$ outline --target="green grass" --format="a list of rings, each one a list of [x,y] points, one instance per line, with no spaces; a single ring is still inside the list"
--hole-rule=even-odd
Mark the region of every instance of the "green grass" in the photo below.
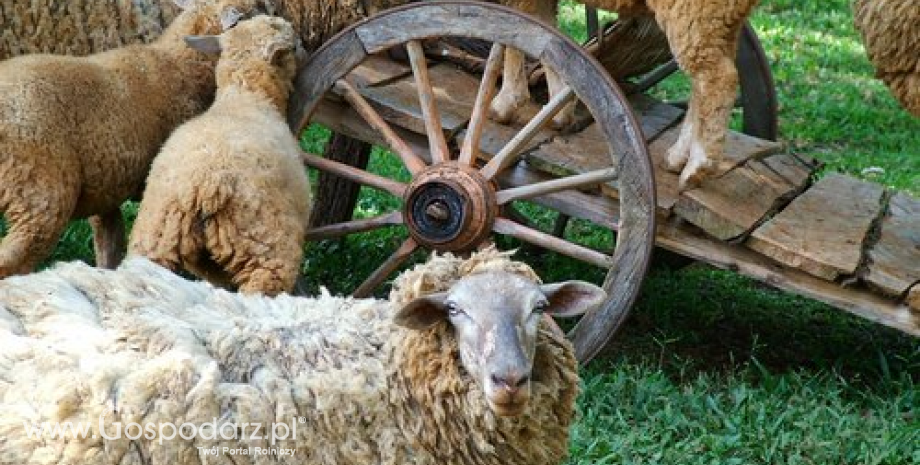
[[[660,267],[649,276],[630,322],[603,355],[584,369],[578,421],[572,429],[571,464],[920,464],[920,395],[920,345],[917,340],[811,300],[783,293],[728,272],[697,265],[676,272]],[[778,84],[782,141],[793,151],[814,155],[834,170],[864,177],[895,188],[920,194],[920,122],[901,109],[873,74],[852,23],[847,0],[763,0],[752,21],[764,44]],[[322,284],[334,292],[349,292],[405,237],[394,230],[308,245],[304,268],[313,290]],[[603,280],[602,271],[574,260],[524,247],[520,255],[549,281],[567,279]],[[71,226],[51,260],[92,260],[89,228],[83,222]],[[611,234],[584,222],[575,222],[568,228],[569,237],[602,249],[613,243]],[[399,206],[398,199],[370,190],[363,191],[356,216],[372,216]],[[405,179],[406,173],[392,156],[378,149],[371,164],[374,171]],[[566,2],[561,13],[562,28],[582,40],[581,8]],[[303,146],[313,152],[321,152],[329,131],[313,126],[303,135]],[[522,208],[542,227],[550,227],[554,213],[525,204]],[[666,96],[686,96],[686,82],[677,76],[659,90]],[[862,174],[867,167],[881,167],[881,174]],[[522,245],[502,238],[502,248]],[[129,204],[124,210],[131,218],[137,207]]]

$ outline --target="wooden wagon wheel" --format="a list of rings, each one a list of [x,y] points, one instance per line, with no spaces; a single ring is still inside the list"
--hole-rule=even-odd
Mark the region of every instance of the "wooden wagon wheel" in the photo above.
[[[308,234],[312,239],[336,237],[397,224],[408,228],[409,237],[354,293],[367,296],[418,248],[460,252],[471,250],[497,232],[609,269],[604,285],[609,297],[603,305],[583,317],[570,333],[579,361],[591,360],[623,322],[635,299],[647,269],[654,238],[655,191],[652,169],[640,130],[621,92],[599,65],[576,44],[540,22],[503,7],[467,1],[433,1],[394,9],[347,29],[321,47],[299,74],[289,116],[293,130],[300,131],[310,122],[313,113],[330,92],[342,96],[361,117],[382,136],[412,174],[412,181],[406,184],[362,169],[307,153],[304,157],[306,165],[393,194],[403,200],[402,210],[312,229]],[[516,164],[526,143],[567,103],[577,95],[594,116],[607,141],[610,153],[597,155],[611,160],[609,167],[577,175],[509,186],[504,179],[509,167]],[[527,227],[501,215],[501,206],[513,201],[596,185],[603,182],[615,182],[619,190],[619,209],[607,223],[617,231],[615,252],[610,256]],[[487,161],[480,159],[480,141],[489,103],[494,93],[505,46],[516,47],[528,55],[548,60],[570,86],[541,110],[495,157]],[[459,153],[453,153],[445,140],[425,58],[419,41],[443,35],[484,39],[494,43]],[[352,70],[371,55],[403,44],[408,49],[428,137],[428,156],[411,147],[345,78]]]

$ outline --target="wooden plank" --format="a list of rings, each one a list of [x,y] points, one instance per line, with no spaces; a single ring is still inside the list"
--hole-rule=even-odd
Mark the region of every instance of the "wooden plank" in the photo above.
[[[440,64],[430,68],[429,76],[434,88],[435,98],[443,128],[449,135],[454,135],[466,126],[472,112],[479,86],[478,78],[463,72],[450,64]],[[421,134],[426,134],[426,129],[418,92],[413,78],[409,76],[386,84],[362,89],[362,93],[374,106],[388,122]]]
[[[661,133],[679,123],[684,114],[683,110],[672,105],[666,104],[644,94],[634,94],[627,97],[633,111],[643,131],[646,141],[652,141],[661,135]]]
[[[806,187],[812,170],[789,155],[780,154],[763,161],[753,160],[727,173],[716,182],[705,183],[701,188],[688,191],[681,196],[674,207],[674,213],[700,228],[718,240],[731,240],[742,238]],[[781,167],[783,175],[774,167]]]
[[[682,226],[670,221],[659,225],[657,232],[657,244],[669,250],[752,278],[775,287],[823,302],[868,320],[894,328],[914,336],[920,336],[920,313],[913,312],[904,305],[892,300],[877,296],[864,289],[847,288],[818,278],[797,269],[786,267],[742,246],[718,241],[692,231],[690,226]]]
[[[877,185],[860,181],[853,178],[837,174],[832,174],[823,178],[812,188],[797,198],[784,210],[755,231],[746,243],[750,248],[787,265],[797,268],[827,280],[834,280],[841,275],[852,275],[861,262],[863,245],[869,229],[880,213],[883,188]]]
[[[411,73],[411,69],[404,64],[395,61],[381,54],[378,54],[370,56],[361,64],[349,73],[348,80],[354,84],[358,88],[381,85],[398,79],[407,76]]]
[[[888,215],[881,221],[880,236],[868,252],[868,266],[864,280],[888,295],[899,297],[905,295],[910,288],[920,281],[920,200],[912,197],[905,193],[899,193],[890,198]]]

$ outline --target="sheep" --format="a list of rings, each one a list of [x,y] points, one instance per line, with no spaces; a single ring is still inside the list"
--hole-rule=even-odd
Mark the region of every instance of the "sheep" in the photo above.
[[[0,246],[0,277],[29,272],[49,254],[69,220],[91,216],[120,219],[120,204],[140,192],[150,164],[161,144],[176,126],[203,111],[214,95],[213,67],[215,59],[203,57],[182,42],[186,35],[216,33],[254,8],[253,0],[177,0],[178,5],[186,7],[160,38],[148,45],[134,45],[85,57],[30,55],[13,58],[0,63],[0,181],[5,186],[0,193],[0,213],[5,213],[9,229]],[[117,255],[101,265],[110,267],[120,260]]]
[[[131,44],[148,43],[160,35],[165,27],[180,11],[170,1],[148,0],[69,0],[65,2],[58,0],[0,0],[0,59],[29,54],[42,53],[83,56]]]
[[[527,265],[510,260],[507,253],[488,249],[465,260],[445,254],[398,276],[389,300],[341,298],[323,294],[314,298],[233,294],[205,283],[187,281],[141,257],[129,257],[118,270],[95,269],[81,263],[62,263],[42,272],[0,281],[0,435],[0,463],[185,465],[274,462],[274,457],[230,456],[230,449],[256,454],[272,446],[291,464],[556,464],[564,458],[578,390],[577,364],[571,344],[540,324],[540,314],[574,315],[598,304],[605,292],[589,283],[571,282],[543,285]],[[89,427],[91,435],[52,440],[46,435],[27,433],[48,423]],[[183,425],[186,439],[178,437],[168,424]],[[257,423],[264,438],[253,438]],[[272,443],[267,433],[278,427]],[[216,438],[213,429],[228,432]]]
[[[855,26],[859,31],[865,44],[868,56],[876,68],[876,76],[884,82],[903,107],[915,116],[920,117],[920,7],[915,0],[856,0],[853,5]]]
[[[740,30],[758,0],[739,0],[731,2],[722,2],[710,0],[586,0],[584,4],[602,9],[618,11],[622,16],[653,15],[667,37],[676,61],[692,80],[692,92],[687,116],[676,143],[669,149],[666,166],[670,171],[680,172],[679,189],[685,190],[696,186],[712,172],[723,155],[729,117],[734,104],[738,83],[738,73],[734,62]],[[505,123],[513,119],[517,110],[529,99],[523,54],[514,48],[506,51],[503,86],[493,101],[490,113],[494,120]],[[558,0],[502,0],[502,3],[533,15],[552,24],[556,21]],[[554,125],[560,128],[567,126],[574,120],[574,105],[569,105],[554,118]],[[547,67],[547,79],[551,94],[556,95],[564,84],[556,73]]]
[[[309,183],[301,159],[301,151],[285,120],[288,99],[297,67],[298,41],[289,23],[278,17],[260,16],[240,23],[223,35],[190,38],[189,44],[201,51],[219,51],[221,56],[216,67],[217,93],[214,103],[206,112],[176,129],[153,162],[129,243],[129,253],[142,255],[173,271],[183,268],[216,283],[237,286],[241,292],[272,295],[293,290],[302,258],[302,248],[311,208]]]

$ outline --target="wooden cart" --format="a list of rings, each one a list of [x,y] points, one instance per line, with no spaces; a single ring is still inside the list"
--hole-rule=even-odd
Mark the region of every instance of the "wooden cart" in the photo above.
[[[608,270],[604,286],[610,298],[599,308],[584,316],[569,334],[583,363],[598,353],[624,321],[639,292],[655,244],[688,257],[728,268],[778,287],[803,294],[913,334],[920,334],[918,269],[908,249],[903,255],[896,248],[920,238],[894,234],[885,221],[914,221],[920,232],[919,201],[835,175],[810,185],[817,164],[807,156],[782,153],[776,139],[776,100],[767,62],[752,30],[746,27],[740,50],[742,132],[731,132],[726,145],[726,158],[713,182],[679,195],[676,176],[661,169],[666,148],[675,140],[683,109],[649,97],[647,91],[676,69],[661,38],[644,22],[621,21],[606,29],[600,43],[582,47],[546,25],[504,7],[468,1],[434,1],[394,9],[343,31],[317,51],[298,77],[289,120],[295,132],[316,121],[337,132],[325,157],[305,153],[304,163],[321,171],[315,218],[321,221],[307,234],[311,240],[331,238],[393,226],[408,228],[409,237],[354,293],[365,296],[378,287],[417,249],[459,252],[471,251],[495,234],[510,236]],[[544,105],[534,105],[521,123],[505,126],[487,120],[487,107],[496,90],[504,47],[514,47],[555,67],[569,87]],[[510,206],[521,199],[559,211],[562,225],[568,217],[582,218],[615,232],[615,248],[605,253],[566,240],[563,235],[534,228]],[[425,54],[426,43],[445,36],[473,39],[492,43],[479,75]],[[838,235],[847,258],[803,246],[790,227],[813,233],[808,221],[838,215],[857,217],[850,225],[823,226],[823,234]],[[402,199],[402,208],[371,218],[351,219],[357,183],[387,192]],[[387,145],[402,161],[413,177],[407,184],[366,170],[370,144]],[[575,96],[583,103],[578,132],[560,133],[547,129],[547,122]],[[825,212],[810,211],[839,189],[856,189],[860,201],[840,206],[824,204]],[[408,64],[389,58],[392,50],[406,50]],[[888,197],[897,208],[880,209]],[[598,52],[604,65],[589,55]]]

